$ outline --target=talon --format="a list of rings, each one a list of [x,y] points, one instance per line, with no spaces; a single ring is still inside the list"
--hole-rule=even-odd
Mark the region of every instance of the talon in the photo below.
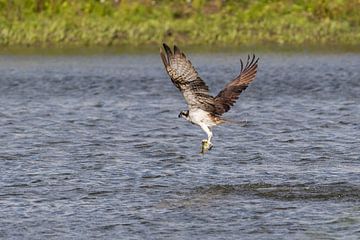
[[[213,144],[209,141],[205,139],[206,140],[202,140],[202,142],[201,153],[203,154],[207,151],[211,150],[213,146]]]

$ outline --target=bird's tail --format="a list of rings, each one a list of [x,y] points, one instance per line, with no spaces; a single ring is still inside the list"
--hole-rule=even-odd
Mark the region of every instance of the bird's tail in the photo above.
[[[248,125],[248,121],[246,120],[241,120],[237,121],[237,120],[226,119],[222,118],[222,122],[223,120],[222,124],[240,125],[240,126],[244,127]]]

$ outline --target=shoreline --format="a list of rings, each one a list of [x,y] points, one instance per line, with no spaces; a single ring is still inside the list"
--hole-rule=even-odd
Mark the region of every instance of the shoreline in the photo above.
[[[262,54],[273,53],[296,54],[300,54],[304,53],[309,54],[328,54],[347,53],[360,54],[360,45],[278,45],[274,44],[262,45],[223,46],[217,45],[208,46],[202,45],[194,45],[180,44],[176,42],[166,42],[170,45],[176,44],[183,50],[191,52],[194,54],[213,54],[239,54],[253,52]],[[147,54],[158,54],[161,46],[162,42],[157,43],[159,44],[136,46],[129,45],[107,46],[83,46],[79,45],[53,46],[6,46],[0,48],[0,55],[62,55],[121,55],[126,54],[130,55]]]

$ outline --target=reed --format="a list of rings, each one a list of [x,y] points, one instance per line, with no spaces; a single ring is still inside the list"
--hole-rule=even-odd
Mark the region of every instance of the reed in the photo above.
[[[162,41],[175,42],[184,45],[220,45],[235,46],[245,44],[257,45],[268,43],[282,45],[322,44],[351,45],[356,45],[360,43],[360,15],[358,11],[360,4],[360,0],[286,0],[282,1],[262,0],[224,1],[220,0],[164,1],[137,0],[133,1],[118,0],[0,0],[0,45],[5,46],[65,46],[74,45],[79,46],[138,45],[146,45],[157,44]]]

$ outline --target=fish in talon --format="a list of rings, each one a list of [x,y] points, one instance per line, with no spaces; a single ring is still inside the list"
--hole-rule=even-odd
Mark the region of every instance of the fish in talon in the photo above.
[[[203,154],[208,151],[212,149],[213,148],[213,144],[207,140],[203,140],[202,143],[201,149],[201,153]]]

